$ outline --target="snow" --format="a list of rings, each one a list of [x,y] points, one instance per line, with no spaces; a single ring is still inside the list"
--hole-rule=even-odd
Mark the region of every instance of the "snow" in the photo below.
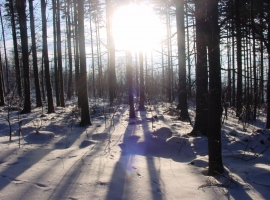
[[[167,104],[159,104],[144,111],[136,111],[136,119],[129,119],[128,105],[121,105],[116,108],[114,113],[109,113],[97,106],[95,115],[92,115],[92,126],[80,127],[76,102],[68,102],[66,108],[56,107],[56,113],[50,114],[43,113],[41,108],[34,108],[30,114],[18,115],[18,110],[12,109],[8,118],[8,107],[0,109],[0,199],[13,199],[81,199],[137,199],[141,200],[150,199],[240,199],[269,199],[270,193],[270,131],[265,129],[265,115],[263,111],[259,112],[258,121],[247,124],[245,133],[234,112],[231,108],[228,113],[228,120],[225,119],[222,129],[222,144],[225,173],[215,177],[207,176],[208,157],[207,146],[207,137],[201,136],[194,138],[186,135],[193,129],[188,121],[177,121],[177,116],[169,115]],[[9,127],[7,119],[10,119],[13,140],[9,141]],[[189,111],[194,121],[194,106]],[[19,137],[19,124],[21,120],[21,136]]]

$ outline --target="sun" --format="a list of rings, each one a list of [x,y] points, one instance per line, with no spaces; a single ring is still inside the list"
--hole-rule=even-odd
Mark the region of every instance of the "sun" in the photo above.
[[[153,11],[150,6],[139,4],[140,5],[134,4],[129,5],[120,7],[114,12],[113,19],[113,34],[115,41],[115,45],[117,50],[143,51],[144,52],[149,51],[160,43],[162,30],[160,21],[157,15]]]

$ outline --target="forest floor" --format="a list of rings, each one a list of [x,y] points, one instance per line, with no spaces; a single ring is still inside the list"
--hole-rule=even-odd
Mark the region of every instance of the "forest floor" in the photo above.
[[[89,199],[105,199],[109,200],[126,199],[142,200],[183,199],[269,199],[270,195],[270,131],[265,129],[265,115],[263,111],[259,111],[256,123],[247,124],[247,131],[243,131],[242,125],[238,121],[233,110],[229,108],[228,117],[222,127],[222,150],[225,173],[215,177],[207,177],[208,159],[207,137],[201,136],[194,138],[186,135],[193,129],[188,121],[180,121],[168,104],[162,103],[152,106],[148,106],[145,111],[136,111],[136,119],[129,119],[129,110],[127,105],[119,105],[112,113],[99,101],[92,117],[92,126],[84,127],[79,126],[79,114],[74,102],[68,102],[65,108],[55,107],[56,112],[52,114],[44,114],[41,108],[34,108],[30,114],[18,115],[18,110],[5,107],[0,109],[0,199],[10,200],[21,199],[27,200],[32,199],[76,199],[80,200]],[[189,114],[194,122],[194,107],[190,106]],[[10,127],[12,135],[11,141],[9,141]]]

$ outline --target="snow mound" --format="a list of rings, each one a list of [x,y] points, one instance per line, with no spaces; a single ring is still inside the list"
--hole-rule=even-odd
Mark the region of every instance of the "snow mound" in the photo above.
[[[90,140],[86,140],[82,141],[82,142],[79,147],[81,148],[85,148],[93,144],[96,144],[96,141]]]
[[[52,139],[53,137],[54,139],[55,134],[53,132],[47,131],[39,131],[37,134],[34,130],[34,132],[32,132],[28,134],[24,137],[25,142],[35,144],[42,144],[46,143]]]
[[[172,137],[172,131],[171,129],[166,127],[163,127],[159,129],[152,133],[152,135],[158,138],[158,139],[166,141],[168,138]]]
[[[175,136],[168,138],[166,141],[166,143],[169,145],[176,145],[188,142],[188,139],[183,137],[180,137]]]
[[[207,161],[205,157],[205,159],[202,157],[198,158],[197,158],[190,162],[190,165],[193,165],[197,167],[201,167],[206,168],[208,165],[208,159]]]

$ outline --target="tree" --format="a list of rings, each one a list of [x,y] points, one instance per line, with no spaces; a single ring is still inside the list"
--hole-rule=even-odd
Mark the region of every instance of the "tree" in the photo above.
[[[58,57],[57,55],[58,63],[58,68],[59,78],[60,88],[59,86],[60,92],[60,105],[61,107],[65,107],[64,96],[63,76],[62,63],[62,56],[61,39],[61,34],[60,17],[60,5],[59,0],[57,0],[57,33],[57,47]]]
[[[221,97],[221,76],[220,53],[220,33],[218,21],[219,14],[218,13],[218,0],[209,0],[207,3],[207,8],[209,31],[208,49],[209,61],[209,85],[208,108],[208,123],[207,128],[208,144],[209,166],[208,175],[212,176],[223,173],[224,171],[222,159],[221,136],[221,118],[222,114]]]
[[[50,77],[49,64],[48,54],[47,35],[47,31],[46,12],[46,5],[45,0],[41,0],[41,7],[42,25],[42,34],[43,48],[42,52],[43,54],[43,58],[45,70],[46,86],[47,91],[48,109],[48,113],[53,113],[55,112],[54,109],[53,99],[51,83]]]
[[[15,20],[14,5],[13,0],[11,0],[5,5],[8,6],[10,12],[9,14],[11,18],[10,20],[11,22],[12,32],[13,44],[14,52],[15,70],[16,75],[17,89],[19,97],[22,97],[22,92],[21,79],[21,75],[19,63],[19,58],[18,49],[17,38],[16,27]]]
[[[129,118],[134,118],[136,117],[135,113],[134,104],[133,87],[133,77],[132,60],[132,55],[130,51],[127,51],[127,75],[128,89],[129,105],[130,108],[129,113]]]
[[[108,69],[109,72],[108,77],[109,93],[110,107],[111,105],[112,107],[115,94],[116,77],[115,68],[115,45],[112,30],[112,15],[113,11],[112,9],[111,0],[106,0],[106,12],[107,26],[108,44],[109,51],[108,58],[109,56]]]
[[[0,53],[0,106],[4,106],[5,104],[4,92],[3,85],[3,80],[2,76],[3,78],[2,67],[2,63],[1,54],[1,50]]]
[[[59,106],[60,106],[59,88],[59,81],[58,64],[58,60],[57,43],[57,19],[56,4],[56,0],[52,0],[53,18],[53,37],[54,45],[53,43],[54,49],[54,77],[55,85],[54,83],[55,89],[56,105]]]
[[[70,11],[70,1],[68,0],[67,3],[67,34],[68,51],[69,66],[69,70],[68,87],[67,96],[70,100],[73,93],[73,86],[72,82],[73,82],[72,76],[73,72],[72,55],[71,46],[71,28]]]
[[[80,77],[78,92],[79,97],[80,101],[81,111],[81,120],[80,125],[82,126],[91,125],[91,123],[89,111],[88,97],[87,86],[87,80],[86,61],[85,43],[84,28],[84,1],[78,0],[78,25],[79,41],[80,61],[80,74],[79,79]]]
[[[186,69],[185,42],[185,37],[184,16],[184,0],[177,0],[176,3],[176,14],[177,32],[178,44],[178,55],[179,85],[179,98],[178,109],[180,109],[181,110],[180,117],[182,120],[188,119],[187,97],[186,80]]]
[[[25,13],[26,7],[26,1],[24,0],[16,0],[16,4],[19,18],[20,31],[21,41],[22,55],[23,59],[24,87],[24,106],[22,111],[21,112],[22,114],[26,113],[30,113],[31,111],[30,84],[29,64],[28,51],[28,39],[27,30],[26,11]]]
[[[207,126],[208,104],[207,102],[208,84],[207,58],[206,43],[207,40],[206,35],[206,27],[205,16],[206,10],[205,5],[206,1],[200,0],[195,0],[195,7],[196,29],[196,40],[197,52],[196,75],[196,111],[195,124],[193,129],[190,135],[198,136],[199,132],[203,135],[207,135]]]
[[[35,31],[34,16],[33,9],[34,11],[33,4],[33,0],[29,0],[29,4],[30,20],[31,31],[32,45],[32,54],[33,62],[34,80],[35,84],[36,98],[36,105],[37,107],[41,107],[42,105],[41,94],[40,90],[39,77],[38,72],[37,55],[36,44],[35,35]]]
[[[144,110],[145,109],[144,106],[145,97],[144,88],[144,75],[143,60],[143,54],[141,51],[139,54],[140,71],[140,95],[139,108],[140,110]]]
[[[236,106],[237,112],[236,110],[236,115],[238,118],[242,111],[242,87],[243,89],[242,82],[242,42],[242,38],[240,18],[240,8],[241,4],[240,1],[235,0],[235,9],[236,29],[237,55],[237,102]]]

